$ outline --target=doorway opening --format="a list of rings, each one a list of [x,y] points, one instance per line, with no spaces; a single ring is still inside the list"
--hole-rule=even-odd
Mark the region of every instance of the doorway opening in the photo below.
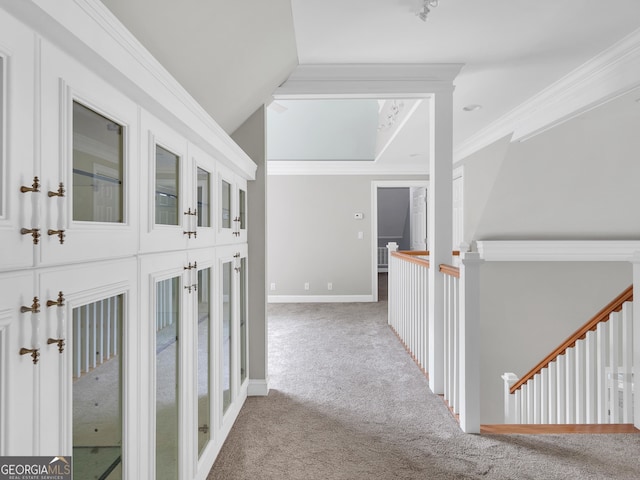
[[[374,295],[374,301],[381,301],[386,300],[388,273],[388,243],[396,243],[399,250],[427,250],[428,241],[427,232],[427,195],[428,181],[373,181],[372,186],[372,214],[373,219],[372,250],[373,254],[372,263],[372,291]]]

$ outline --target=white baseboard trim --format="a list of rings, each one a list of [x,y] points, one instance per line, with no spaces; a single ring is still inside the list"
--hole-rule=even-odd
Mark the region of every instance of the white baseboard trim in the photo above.
[[[374,299],[373,295],[268,295],[268,303],[352,303],[373,302]]]
[[[250,379],[249,381],[247,393],[248,396],[267,396],[269,392],[269,382],[268,378],[266,379]]]

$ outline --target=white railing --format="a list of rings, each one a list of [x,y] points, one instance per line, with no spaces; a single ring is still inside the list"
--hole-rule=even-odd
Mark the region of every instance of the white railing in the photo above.
[[[377,254],[377,264],[379,269],[383,269],[388,268],[389,256],[389,251],[388,247],[378,247]]]
[[[389,323],[416,362],[427,375],[438,375],[443,378],[444,390],[444,399],[458,419],[462,430],[468,433],[480,433],[479,405],[480,378],[479,361],[479,268],[480,260],[477,253],[464,253],[460,262],[460,268],[441,264],[439,271],[442,275],[444,297],[434,299],[444,303],[444,318],[429,319],[429,267],[428,252],[398,252],[396,244],[390,244],[389,269]],[[433,373],[429,368],[429,340],[433,330],[443,332],[440,341],[444,343],[442,368]],[[442,329],[435,327],[436,322],[441,322]]]
[[[397,252],[397,244],[389,243],[389,273],[388,322],[421,369],[426,374],[428,370],[428,275],[429,263],[426,252]]]
[[[505,383],[505,423],[530,424],[634,424],[633,399],[633,291],[630,287],[620,295],[520,380],[514,373],[505,373],[502,377]]]
[[[444,399],[454,414],[459,414],[460,370],[460,351],[459,338],[460,326],[459,303],[459,282],[460,274],[459,269],[455,267],[442,265],[439,270],[445,274],[444,303]]]
[[[122,300],[121,296],[115,296],[73,309],[73,372],[74,378],[79,378],[82,374],[90,371],[118,355],[119,335],[119,323],[121,304]]]
[[[480,370],[479,365],[480,353],[479,336],[480,332],[479,297],[479,266],[481,262],[477,253],[463,252],[459,267],[448,265],[440,265],[439,270],[444,276],[444,328],[443,351],[444,355],[443,370],[444,387],[443,392],[444,399],[453,413],[459,416],[460,425],[463,431],[469,433],[480,433],[480,427]]]

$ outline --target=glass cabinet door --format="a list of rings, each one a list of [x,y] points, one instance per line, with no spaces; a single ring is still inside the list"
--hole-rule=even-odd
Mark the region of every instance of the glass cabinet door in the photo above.
[[[190,190],[188,194],[189,201],[186,209],[187,213],[191,212],[190,221],[191,229],[197,233],[189,241],[189,247],[207,246],[215,244],[216,236],[216,201],[217,187],[215,167],[216,163],[214,158],[190,143],[188,147],[190,163],[188,167],[190,174],[189,184]]]
[[[156,366],[156,396],[156,434],[155,438],[156,448],[155,456],[156,460],[156,480],[175,480],[179,478],[178,468],[179,446],[179,408],[178,404],[179,378],[178,374],[179,354],[179,330],[181,290],[180,276],[156,282],[155,350]]]
[[[222,343],[221,347],[222,357],[222,414],[226,413],[232,401],[233,394],[232,390],[233,384],[233,332],[233,285],[234,281],[233,274],[233,265],[231,260],[222,264]]]
[[[122,126],[79,103],[73,101],[73,112],[72,197],[73,201],[72,212],[72,220],[79,222],[94,222],[123,223],[124,219],[123,203],[124,195],[124,147]]]
[[[116,295],[72,309],[71,324],[73,344],[65,346],[72,350],[73,406],[73,473],[76,478],[114,480],[123,478],[122,471],[123,404],[122,400],[123,368],[122,355],[123,307],[124,295]]]
[[[211,439],[211,429],[213,425],[211,418],[211,360],[212,356],[211,339],[212,312],[211,291],[211,268],[206,268],[198,271],[198,295],[197,318],[197,341],[198,349],[197,366],[198,414],[197,418],[198,438],[198,459]]]
[[[179,181],[180,173],[180,157],[159,145],[155,145],[155,221],[156,225],[179,225],[180,211],[180,185]]]
[[[237,212],[236,217],[236,224],[235,228],[237,233],[236,236],[236,241],[242,243],[247,242],[247,229],[248,225],[247,216],[247,184],[246,180],[236,175],[235,180],[236,186]]]
[[[240,346],[240,384],[243,385],[248,376],[248,359],[247,338],[248,330],[247,305],[248,299],[247,292],[248,288],[247,265],[247,258],[246,255],[240,258],[239,283],[239,304]]]
[[[40,123],[42,160],[41,171],[41,198],[42,206],[40,260],[43,264],[79,262],[133,254],[137,251],[138,213],[138,163],[136,150],[138,117],[136,105],[106,82],[48,43],[42,42],[42,76],[40,97],[42,101]]]

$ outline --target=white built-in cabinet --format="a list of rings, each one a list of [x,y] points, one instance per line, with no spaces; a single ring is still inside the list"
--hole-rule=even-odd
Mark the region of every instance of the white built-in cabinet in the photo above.
[[[196,145],[174,119],[154,114],[124,89],[113,86],[100,57],[84,62],[0,8],[0,456],[73,455],[75,478],[184,480],[205,479],[246,397],[248,384],[247,251],[247,172],[220,153],[219,146]]]
[[[245,243],[247,239],[247,181],[224,166],[220,166],[218,170],[218,210],[217,227],[218,235],[217,242],[220,244],[237,243]]]

